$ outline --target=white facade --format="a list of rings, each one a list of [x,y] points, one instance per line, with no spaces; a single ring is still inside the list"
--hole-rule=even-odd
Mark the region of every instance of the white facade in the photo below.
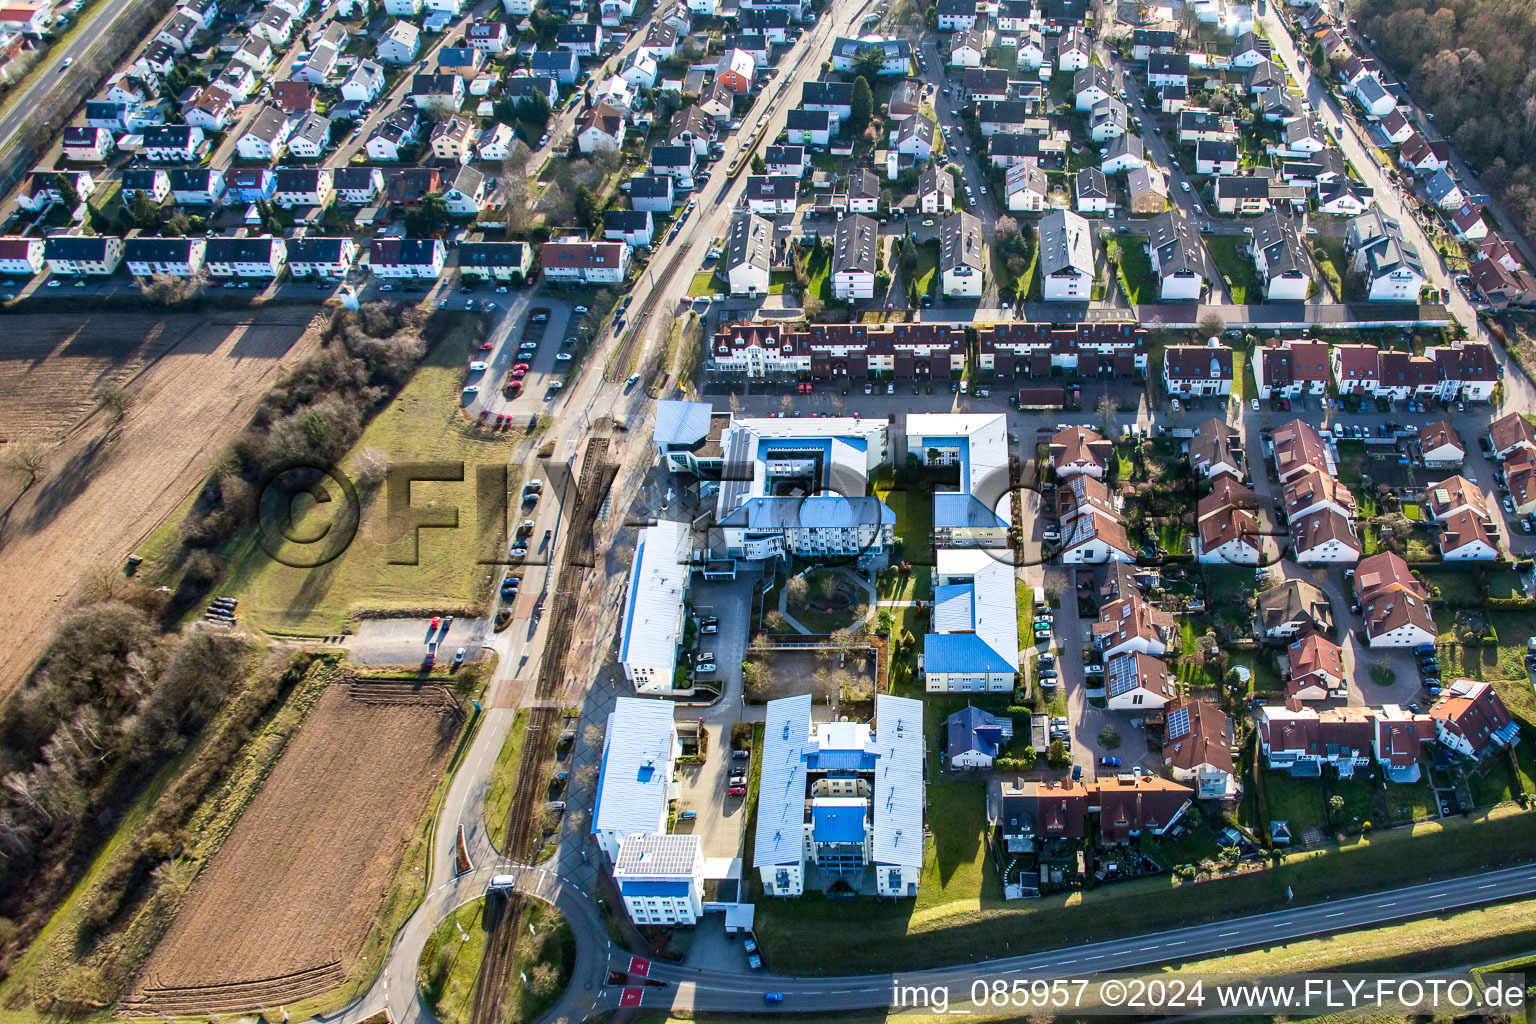
[[[619,660],[627,678],[640,694],[674,689],[678,648],[684,634],[685,597],[689,580],[691,547],[687,523],[663,520],[638,532],[620,636]]]

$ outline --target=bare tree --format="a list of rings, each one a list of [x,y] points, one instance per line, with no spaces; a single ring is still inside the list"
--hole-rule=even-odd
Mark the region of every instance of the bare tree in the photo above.
[[[27,476],[23,490],[30,489],[45,472],[48,460],[48,451],[42,446],[35,443],[25,443],[9,448],[5,454],[5,463],[7,470]]]
[[[1203,338],[1219,338],[1226,329],[1226,321],[1214,310],[1210,310],[1202,314],[1197,323],[1197,328]]]
[[[94,397],[98,407],[112,416],[114,423],[119,423],[127,416],[137,397],[119,384],[107,384],[97,390]]]
[[[1108,436],[1115,415],[1117,411],[1117,403],[1107,394],[1100,397],[1095,407],[1102,433]]]
[[[372,489],[384,480],[390,470],[391,462],[388,454],[380,449],[372,447],[368,447],[360,451],[354,462],[354,474],[357,485],[366,490]]]

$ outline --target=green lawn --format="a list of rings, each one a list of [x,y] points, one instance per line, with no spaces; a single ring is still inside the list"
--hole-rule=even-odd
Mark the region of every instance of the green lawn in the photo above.
[[[1263,297],[1252,258],[1244,249],[1246,236],[1206,235],[1205,245],[1218,270],[1228,282],[1232,300],[1236,304],[1262,301]]]
[[[794,275],[792,271],[772,271],[770,278],[769,294],[782,295],[794,285]]]
[[[516,782],[516,778],[527,727],[527,709],[518,709],[488,780],[483,809],[488,838],[499,851],[503,849],[510,805]]]
[[[916,246],[917,262],[914,278],[919,295],[937,295],[937,278],[940,254],[938,241],[932,241]]]
[[[1157,301],[1157,284],[1149,257],[1143,250],[1140,236],[1130,236],[1122,240],[1120,247],[1119,275],[1121,286],[1129,302],[1134,305]]]
[[[1324,811],[1324,800],[1320,780],[1316,778],[1293,778],[1283,771],[1268,771],[1264,773],[1263,784],[1269,820],[1288,820],[1294,841],[1299,841],[1303,831],[1313,827],[1326,830],[1327,826]]]
[[[806,254],[807,293],[817,296],[825,302],[831,300],[830,276],[831,268],[830,248],[824,253],[819,249],[814,249]]]
[[[1323,275],[1333,290],[1339,301],[1346,299],[1344,283],[1347,277],[1348,265],[1344,250],[1344,240],[1340,238],[1319,236],[1311,240],[1314,256]]]
[[[717,292],[724,292],[729,290],[728,283],[719,278],[713,270],[704,270],[693,275],[687,295],[692,298],[705,297]]]
[[[872,486],[873,493],[891,509],[895,517],[895,531],[902,559],[918,564],[931,564],[933,559],[932,528],[933,497],[927,487],[919,485],[908,485],[887,469],[877,476]]]
[[[505,537],[482,533],[475,505],[475,467],[507,459],[521,431],[491,435],[477,429],[461,411],[466,365],[484,332],[483,318],[466,316],[451,334],[439,341],[393,402],[373,419],[352,451],[379,450],[396,465],[406,462],[465,465],[465,482],[415,482],[410,493],[413,506],[421,510],[433,503],[459,510],[459,529],[420,529],[414,553],[411,532],[395,533],[386,512],[386,486],[363,494],[357,537],[342,554],[318,568],[296,568],[276,562],[263,551],[253,531],[243,532],[218,552],[229,561],[230,571],[221,593],[239,596],[242,610],[261,628],[284,634],[320,636],[344,632],[361,616],[447,612],[470,614],[481,609],[491,587],[481,557],[494,557]],[[300,515],[294,532],[302,538],[314,527]],[[353,458],[343,459],[342,468],[351,473]],[[504,524],[490,524],[490,529],[504,535]],[[519,482],[509,478],[509,491]]]

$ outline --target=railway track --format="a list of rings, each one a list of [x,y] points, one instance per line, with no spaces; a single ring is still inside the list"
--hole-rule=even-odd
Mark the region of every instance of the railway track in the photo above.
[[[559,697],[566,684],[566,666],[583,586],[594,549],[594,527],[606,493],[618,469],[607,458],[608,438],[596,437],[588,440],[557,583],[549,611],[551,616],[518,771],[518,778],[510,805],[504,857],[519,864],[532,862],[547,783],[544,769],[554,754],[562,726]],[[500,1024],[505,1018],[505,998],[512,981],[524,896],[512,892],[495,914],[476,985],[470,1024]]]

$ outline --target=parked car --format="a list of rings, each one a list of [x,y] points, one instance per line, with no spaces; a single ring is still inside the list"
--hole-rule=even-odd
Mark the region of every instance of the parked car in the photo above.
[[[1118,757],[1108,756],[1103,756],[1098,759],[1098,765],[1101,767],[1121,767],[1121,761]]]

